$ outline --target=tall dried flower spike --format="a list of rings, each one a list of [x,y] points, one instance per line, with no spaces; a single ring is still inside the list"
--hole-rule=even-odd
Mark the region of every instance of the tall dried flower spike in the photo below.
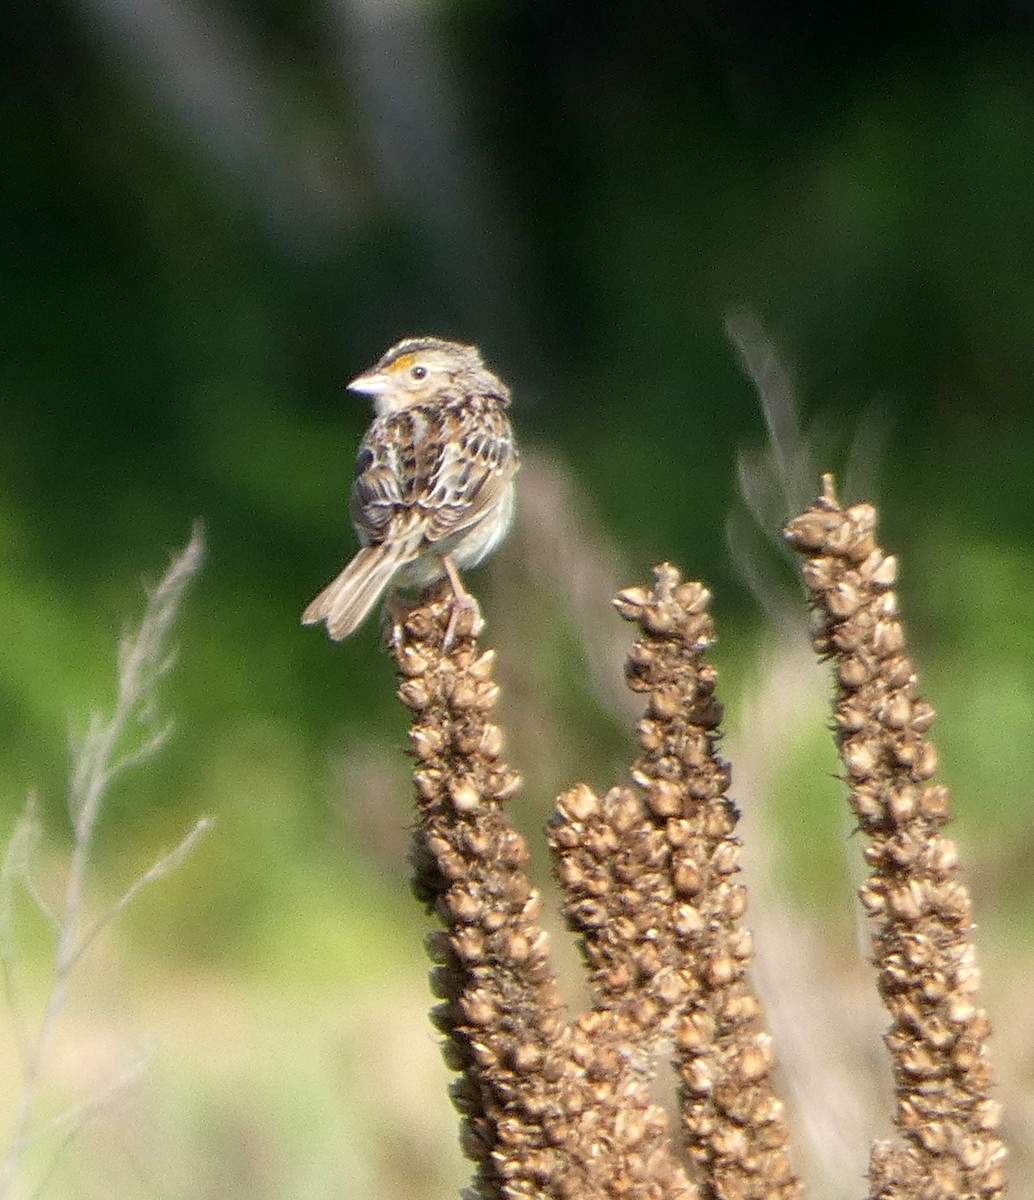
[[[507,819],[504,805],[520,784],[501,757],[502,737],[491,717],[499,690],[491,679],[492,653],[480,653],[471,623],[461,617],[446,650],[452,595],[445,587],[429,595],[397,621],[391,639],[401,678],[398,694],[413,714],[411,739],[419,815],[413,854],[415,891],[445,926],[430,938],[433,989],[441,1001],[433,1016],[444,1037],[446,1063],[460,1073],[452,1097],[464,1119],[460,1143],[478,1167],[470,1196],[486,1200],[549,1197],[559,1200],[694,1200],[695,1194],[669,1145],[665,1116],[650,1099],[647,1083],[633,1055],[627,1054],[623,1030],[602,1013],[571,1026],[562,1018],[556,981],[550,965],[546,935],[538,922],[539,899],[526,874],[527,847]]]
[[[997,1133],[1001,1113],[992,1094],[992,1073],[987,1053],[988,1019],[973,1001],[979,978],[975,963],[969,894],[959,877],[955,845],[940,832],[950,817],[948,789],[934,781],[938,757],[927,735],[935,713],[921,697],[892,586],[897,564],[876,543],[876,511],[869,503],[841,508],[830,476],[825,476],[822,498],[787,526],[786,538],[805,558],[802,571],[817,617],[814,647],[835,663],[837,738],[851,805],[868,840],[865,857],[872,873],[859,892],[865,910],[876,923],[874,941],[879,990],[892,1020],[886,1036],[896,1088],[896,1123],[903,1139],[874,1145],[870,1167],[870,1195],[879,1200],[953,1200],[999,1196],[1004,1189],[1004,1147]]]
[[[672,1038],[680,1084],[680,1110],[689,1156],[705,1195],[740,1200],[787,1200],[802,1194],[789,1162],[784,1112],[772,1086],[773,1049],[746,972],[753,955],[750,933],[739,924],[746,908],[746,890],[738,878],[739,841],[733,836],[739,813],[726,795],[731,773],[716,751],[722,708],[715,695],[718,674],[705,656],[713,641],[708,592],[700,583],[683,582],[673,565],[656,567],[654,588],[628,588],[614,600],[620,614],[641,628],[625,667],[629,686],[646,698],[646,713],[637,728],[642,753],[630,771],[635,788],[615,788],[598,802],[583,785],[563,797],[550,832],[571,925],[580,932],[602,1008],[620,1016],[628,1038],[646,1051],[660,1038]]]

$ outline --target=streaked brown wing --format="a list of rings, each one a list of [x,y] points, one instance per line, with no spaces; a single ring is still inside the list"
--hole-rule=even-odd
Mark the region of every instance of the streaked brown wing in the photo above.
[[[443,411],[444,425],[440,454],[426,496],[418,502],[427,514],[426,538],[428,542],[440,542],[476,525],[497,503],[512,479],[518,465],[518,454],[505,414],[494,401],[476,397]]]
[[[361,539],[368,545],[420,532],[427,542],[440,542],[474,525],[496,503],[518,467],[518,457],[505,415],[495,399],[477,396],[432,406],[417,406],[376,420],[360,445],[351,497],[351,516]]]
[[[356,461],[356,473],[351,492],[350,509],[352,520],[361,541],[368,545],[379,544],[388,535],[395,515],[405,508],[405,486],[403,460],[412,457],[398,452],[402,433],[395,418],[376,420],[360,445]]]

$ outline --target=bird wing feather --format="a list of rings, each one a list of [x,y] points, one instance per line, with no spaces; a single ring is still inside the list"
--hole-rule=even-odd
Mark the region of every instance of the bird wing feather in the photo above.
[[[421,542],[431,546],[461,535],[494,507],[518,467],[518,457],[505,415],[493,399],[475,396],[433,406],[417,406],[377,419],[359,448],[351,500],[352,519],[366,545],[398,540],[410,541],[415,555]]]
[[[496,506],[504,489],[508,486],[518,466],[517,452],[505,416],[496,405],[481,405],[481,412],[473,414],[445,410],[443,416],[450,426],[439,440],[439,449],[431,489],[421,503],[427,512],[426,538],[429,543],[438,543],[461,534],[474,526]]]

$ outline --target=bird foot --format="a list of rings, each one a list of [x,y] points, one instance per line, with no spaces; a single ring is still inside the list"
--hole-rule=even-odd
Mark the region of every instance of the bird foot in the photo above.
[[[464,591],[462,595],[454,595],[448,624],[443,642],[443,652],[448,653],[458,635],[477,639],[483,631],[485,623],[477,601],[471,594]]]
[[[408,601],[397,592],[392,591],[387,598],[386,607],[388,643],[393,652],[397,652],[403,641],[405,621],[413,610],[415,606],[412,602]]]
[[[484,629],[484,622],[476,599],[465,588],[455,564],[449,555],[443,555],[441,562],[453,594],[453,604],[443,644],[443,652],[448,653],[458,633],[476,639]]]

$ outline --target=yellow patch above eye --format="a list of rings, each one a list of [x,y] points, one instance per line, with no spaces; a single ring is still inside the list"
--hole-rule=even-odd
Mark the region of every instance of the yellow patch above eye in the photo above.
[[[389,370],[393,372],[402,372],[406,371],[416,363],[418,356],[414,353],[409,353],[403,355],[390,364]]]

